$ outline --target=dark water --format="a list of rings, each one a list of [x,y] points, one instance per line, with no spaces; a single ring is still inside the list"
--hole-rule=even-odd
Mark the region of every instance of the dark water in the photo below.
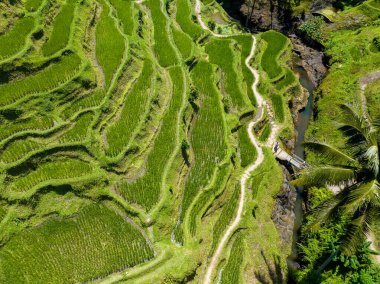
[[[299,113],[298,122],[296,126],[296,130],[298,134],[297,137],[294,151],[296,155],[305,160],[305,150],[302,144],[304,142],[305,136],[312,114],[313,109],[312,107],[314,86],[309,78],[307,73],[304,68],[297,65],[299,58],[295,57],[294,60],[296,64],[295,72],[299,75],[299,79],[301,84],[304,88],[308,90],[309,94],[307,104],[303,110]],[[297,187],[297,196],[294,210],[295,216],[293,232],[293,237],[292,252],[288,259],[288,265],[290,269],[297,269],[298,265],[296,261],[297,259],[297,250],[298,232],[301,227],[303,219],[303,211],[302,207],[303,199],[303,187]]]

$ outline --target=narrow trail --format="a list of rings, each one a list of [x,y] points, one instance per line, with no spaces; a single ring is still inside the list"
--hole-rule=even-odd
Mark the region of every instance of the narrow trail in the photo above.
[[[253,134],[253,129],[256,124],[263,119],[265,110],[267,110],[271,126],[271,134],[267,142],[264,146],[273,147],[275,143],[275,139],[280,128],[274,121],[273,116],[273,112],[264,99],[258,91],[257,86],[259,82],[259,74],[257,70],[250,66],[250,62],[255,53],[257,42],[256,37],[252,34],[252,47],[250,53],[246,59],[245,64],[254,77],[254,81],[251,87],[257,102],[257,113],[253,120],[248,124],[247,131],[251,142],[256,149],[257,153],[257,157],[253,164],[250,165],[244,172],[241,177],[240,182],[241,187],[238,208],[235,218],[228,227],[219,243],[215,252],[207,268],[203,281],[204,284],[208,284],[211,283],[213,272],[218,262],[218,260],[226,244],[231,236],[238,226],[241,220],[243,212],[245,200],[247,182],[252,172],[259,167],[264,160],[264,153],[261,145]],[[232,35],[225,35],[217,34],[210,30],[207,25],[203,22],[201,14],[201,0],[196,0],[195,5],[195,11],[197,19],[202,28],[210,32],[214,37],[225,38]]]

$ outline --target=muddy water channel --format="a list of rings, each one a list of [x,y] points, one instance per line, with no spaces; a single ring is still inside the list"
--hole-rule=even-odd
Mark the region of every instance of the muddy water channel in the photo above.
[[[296,66],[294,71],[298,74],[301,85],[309,92],[309,95],[307,103],[304,109],[300,111],[297,124],[295,128],[297,133],[297,137],[294,151],[296,155],[305,160],[305,150],[303,144],[308,126],[313,114],[313,96],[314,86],[307,73],[305,69],[298,64],[299,58],[295,57],[294,60],[295,66]],[[297,258],[298,257],[297,248],[298,234],[302,224],[303,218],[303,187],[296,187],[297,191],[297,196],[295,205],[294,210],[295,216],[293,232],[293,237],[292,252],[288,259],[288,265],[290,269],[298,269]]]

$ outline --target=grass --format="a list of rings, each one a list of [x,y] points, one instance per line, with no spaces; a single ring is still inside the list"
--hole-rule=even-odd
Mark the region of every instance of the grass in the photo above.
[[[90,164],[77,160],[71,159],[66,160],[57,160],[53,162],[45,163],[41,164],[37,169],[33,171],[28,174],[17,179],[12,183],[12,191],[19,192],[24,192],[28,191],[33,188],[39,184],[44,183],[51,181],[58,180],[63,183],[65,179],[74,178],[87,175],[93,173],[94,169]]]
[[[194,68],[191,73],[191,78],[200,101],[201,106],[198,112],[195,124],[193,128],[190,143],[194,153],[194,160],[189,174],[186,179],[182,207],[182,217],[184,215],[198,192],[207,186],[214,172],[216,165],[224,160],[228,147],[225,138],[226,130],[223,122],[224,120],[220,102],[219,94],[216,89],[214,81],[213,68],[211,64],[205,61],[200,61]]]
[[[31,152],[42,147],[43,145],[37,141],[30,139],[28,140],[22,139],[15,141],[8,145],[7,149],[2,150],[0,156],[0,160],[1,162],[6,164],[14,162]]]
[[[271,96],[272,103],[275,116],[275,118],[278,122],[283,123],[284,121],[285,116],[284,111],[284,106],[283,99],[282,95],[275,94]]]
[[[109,8],[105,2],[101,1],[103,9],[98,23],[96,27],[96,57],[103,70],[106,84],[108,87],[116,71],[121,63],[123,57],[124,51],[127,48],[123,37],[120,33],[116,27],[116,24],[114,20],[109,14]]]
[[[241,80],[238,71],[238,62],[235,55],[234,50],[233,41],[224,39],[223,40],[217,39],[212,41],[206,45],[206,51],[209,55],[209,61],[214,64],[217,64],[222,69],[223,73],[222,77],[225,94],[231,101],[232,107],[239,110],[245,108],[247,105],[246,99],[246,94],[244,94],[239,84]]]
[[[20,52],[25,45],[28,36],[32,31],[34,27],[34,19],[31,17],[24,17],[19,19],[11,29],[11,30],[4,34],[0,36],[0,60],[10,57]]]
[[[149,210],[156,204],[160,197],[162,191],[168,189],[163,187],[165,184],[167,167],[170,167],[171,156],[176,153],[176,148],[179,147],[177,139],[177,128],[181,121],[180,111],[184,100],[185,84],[183,72],[180,67],[175,67],[170,70],[170,74],[173,85],[172,98],[168,109],[162,121],[158,136],[155,140],[153,148],[148,156],[145,168],[145,174],[140,178],[132,182],[123,181],[117,188],[124,198],[134,203],[137,203]]]
[[[48,91],[73,78],[78,72],[82,62],[79,56],[73,53],[59,58],[61,59],[56,63],[52,63],[47,67],[28,77],[18,80],[12,81],[7,84],[0,85],[0,93],[2,94],[0,98],[0,106],[12,103],[28,95],[40,93]]]
[[[101,103],[105,95],[103,91],[101,90],[97,90],[85,96],[84,96],[73,102],[69,105],[63,110],[62,115],[66,119],[78,112],[89,108],[93,108],[99,106]]]
[[[271,128],[269,123],[266,123],[263,128],[260,134],[259,140],[262,142],[266,141],[269,137],[271,132]]]
[[[230,187],[233,188],[233,192],[228,201],[225,203],[221,213],[218,219],[213,228],[213,240],[211,248],[212,251],[214,251],[219,243],[220,239],[221,238],[223,233],[234,218],[236,210],[238,205],[240,192],[240,183],[236,182],[234,186]]]
[[[194,40],[198,39],[204,32],[202,28],[196,24],[195,24],[193,20],[194,18],[193,13],[189,0],[176,0],[176,9],[177,7],[176,16],[176,20],[177,22],[180,26],[183,31],[187,34]]]
[[[125,0],[109,0],[110,4],[115,8],[117,14],[117,18],[122,22],[123,28],[124,33],[130,36],[133,34],[135,27],[134,14],[133,1]]]
[[[66,4],[64,4],[59,13],[55,18],[53,24],[53,29],[51,34],[46,42],[42,48],[42,52],[44,56],[48,56],[52,55],[60,50],[65,48],[68,43],[70,38],[71,24],[74,18],[74,13],[76,5],[76,0],[67,0]]]
[[[145,1],[150,9],[151,14],[154,26],[154,47],[155,53],[160,65],[163,67],[167,67],[175,65],[178,62],[176,53],[172,45],[167,26],[168,26],[167,18],[164,14],[161,9],[161,1],[154,0]]]
[[[13,237],[0,251],[2,274],[0,278],[6,283],[62,283],[85,282],[151,259],[154,255],[153,249],[149,246],[141,233],[124,218],[113,211],[101,205],[89,205],[70,218],[53,218],[37,227],[31,228]]]
[[[275,86],[277,90],[281,90],[290,86],[294,83],[296,79],[294,73],[288,68],[285,69],[285,73],[284,75],[279,81],[275,83]]]
[[[243,263],[244,263],[245,247],[244,236],[242,233],[238,233],[233,243],[228,260],[226,264],[223,268],[221,275],[221,279],[220,283],[224,284],[235,283],[243,283],[242,274],[242,268],[244,268]]]
[[[263,69],[268,75],[269,79],[274,79],[280,76],[283,72],[282,68],[278,62],[278,58],[288,43],[288,39],[283,34],[273,31],[269,31],[262,34],[261,37],[263,39],[267,42],[267,47],[264,52],[262,56],[261,64]]]
[[[257,156],[256,150],[253,146],[251,142],[248,134],[247,127],[248,126],[244,125],[238,130],[239,145],[240,153],[240,163],[242,168],[244,168],[250,165],[256,158],[256,154]]]
[[[380,11],[380,1],[376,0],[371,0],[373,1],[369,1],[367,4],[375,8],[375,9],[379,9]]]
[[[173,38],[174,42],[181,54],[183,60],[185,60],[189,59],[192,55],[194,47],[194,44],[191,38],[186,34],[180,30],[174,27],[172,29]]]
[[[223,164],[218,170],[214,183],[207,189],[202,191],[199,196],[197,200],[194,204],[189,214],[189,229],[192,236],[195,236],[197,232],[200,228],[199,229],[201,219],[205,213],[207,209],[218,195],[224,190],[226,186],[226,182],[230,174],[231,169],[229,164]]]
[[[256,256],[253,258],[246,257],[247,265],[252,268],[252,274],[258,275],[262,276],[263,281],[271,283],[270,272],[268,268],[268,264],[274,264],[274,257],[279,257],[281,270],[285,275],[287,270],[286,259],[290,252],[290,246],[285,246],[274,221],[272,220],[273,212],[276,202],[276,197],[281,187],[283,180],[283,175],[282,170],[276,161],[270,149],[264,149],[264,153],[265,157],[263,163],[251,174],[252,186],[252,191],[256,193],[254,197],[255,202],[246,203],[246,211],[250,216],[242,223],[242,227],[247,228],[244,232],[251,232],[244,236],[244,240],[247,244],[254,243],[254,246],[249,246],[249,254]]]
[[[61,143],[77,142],[84,141],[86,138],[88,134],[89,128],[91,126],[94,116],[92,112],[88,112],[79,116],[72,127],[62,135],[57,137],[57,140]]]
[[[154,92],[152,83],[154,72],[153,62],[147,58],[144,61],[144,65],[141,73],[137,81],[130,92],[126,96],[120,116],[109,128],[106,133],[108,147],[106,151],[108,155],[114,157],[120,154],[127,146],[130,143],[134,133],[147,110],[147,106],[152,99]]]
[[[250,100],[252,105],[255,106],[256,104],[256,100],[252,90],[252,85],[254,81],[254,78],[249,68],[245,65],[245,61],[246,59],[249,55],[251,51],[253,40],[251,35],[240,35],[238,36],[234,36],[233,39],[240,45],[241,49],[241,60],[240,64],[242,69],[242,73],[245,81],[247,90],[247,94]]]
[[[48,116],[36,114],[35,113],[29,117],[26,117],[22,120],[14,122],[10,124],[2,123],[0,126],[0,141],[9,137],[19,132],[28,131],[42,131],[50,128],[54,126],[54,122],[53,118]]]
[[[29,0],[25,1],[25,9],[30,12],[34,12],[40,7],[43,2],[43,0]]]
[[[326,51],[331,58],[330,63],[331,67],[326,77],[320,86],[317,94],[318,104],[318,117],[317,121],[311,123],[307,132],[306,139],[314,138],[328,141],[338,147],[343,146],[343,137],[339,131],[332,131],[332,129],[337,129],[336,122],[340,120],[341,113],[339,108],[339,104],[346,103],[350,104],[359,102],[359,82],[360,78],[379,69],[380,63],[380,53],[373,53],[368,50],[374,35],[380,33],[380,27],[376,26],[368,26],[360,28],[360,33],[350,30],[342,30],[331,33],[331,42]],[[375,97],[371,98],[374,103],[380,95],[375,93]],[[354,48],[358,52],[351,53]],[[373,106],[369,105],[370,109]],[[375,109],[378,106],[374,105]]]

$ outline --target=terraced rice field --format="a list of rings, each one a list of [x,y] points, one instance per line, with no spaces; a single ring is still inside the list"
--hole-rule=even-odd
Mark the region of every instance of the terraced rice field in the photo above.
[[[273,89],[282,90],[280,95],[263,94],[274,109],[277,123],[288,123],[289,112],[285,107],[285,91],[294,81],[295,77],[278,58],[288,41],[268,33],[261,36],[268,43],[259,55],[251,54],[253,40],[251,35],[243,33],[236,23],[216,24],[216,30],[225,31],[224,37],[217,37],[201,26],[194,9],[195,2],[188,0],[159,1],[103,0],[28,0],[10,4],[0,2],[0,10],[5,7],[8,21],[0,36],[0,283],[64,283],[103,282],[162,283],[172,279],[182,281],[191,275],[200,281],[212,255],[238,211],[241,191],[240,182],[243,173],[259,156],[246,127],[261,107],[251,85],[256,81],[249,65],[260,65],[270,78]],[[242,280],[250,275],[249,266],[252,253],[245,240],[251,233],[232,235],[225,249],[226,264],[213,271],[214,280],[219,273],[224,284]],[[254,198],[250,193],[245,202],[242,223],[255,222],[251,214]],[[203,17],[208,20],[208,10],[225,11],[214,1],[207,1],[202,6]],[[263,123],[257,131],[268,137],[272,127]]]

